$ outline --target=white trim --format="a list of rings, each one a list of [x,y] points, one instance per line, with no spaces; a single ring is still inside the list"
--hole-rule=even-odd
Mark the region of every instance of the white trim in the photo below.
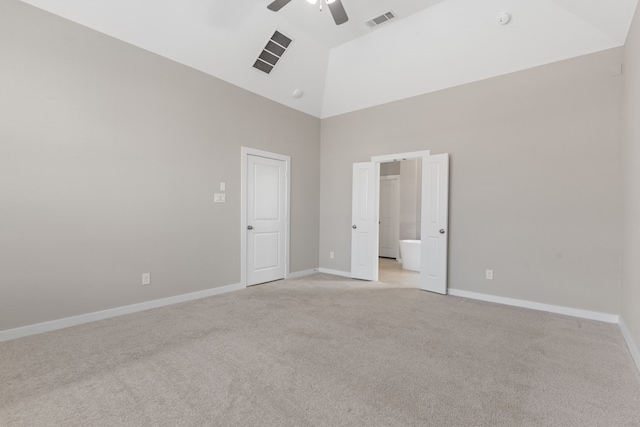
[[[291,272],[288,276],[289,279],[293,279],[307,276],[315,273],[318,272],[318,269],[308,269],[310,270],[305,270],[292,273]]]
[[[407,160],[415,158],[422,158],[430,156],[430,150],[425,150],[421,151],[401,153],[387,155],[375,156],[371,156],[371,161],[381,163],[387,162]]]
[[[624,322],[621,315],[619,319],[618,325],[625,340],[632,357],[635,362],[637,368],[640,372],[640,351],[638,348]]]
[[[351,278],[351,272],[342,271],[338,270],[334,270],[325,268],[318,268],[318,272],[338,276],[349,278]]]
[[[246,272],[247,266],[246,256],[247,257],[246,237],[247,223],[246,208],[247,186],[247,170],[248,156],[251,155],[284,161],[286,165],[286,189],[285,214],[286,218],[285,233],[285,279],[289,278],[290,274],[290,247],[289,243],[290,229],[290,199],[291,177],[291,160],[290,156],[265,151],[242,146],[241,149],[241,244],[241,282],[246,288],[247,284]]]
[[[199,299],[234,291],[246,288],[240,284],[233,284],[200,291],[129,305],[51,321],[7,330],[0,331],[0,342],[65,328],[133,313],[139,312],[183,302]]]
[[[585,310],[534,302],[525,300],[515,299],[479,293],[456,289],[448,288],[449,295],[496,303],[513,306],[543,311],[587,319],[617,324],[619,321],[619,316],[614,314],[605,313]]]

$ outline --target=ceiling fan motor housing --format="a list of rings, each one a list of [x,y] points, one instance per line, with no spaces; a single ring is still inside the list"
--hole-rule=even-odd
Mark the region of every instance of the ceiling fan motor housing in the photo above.
[[[348,21],[348,17],[345,10],[341,0],[307,0],[309,3],[314,4],[320,2],[320,10],[322,10],[323,2],[327,4],[336,24],[336,25],[340,25]],[[290,0],[275,0],[267,6],[268,9],[277,12],[292,1]]]

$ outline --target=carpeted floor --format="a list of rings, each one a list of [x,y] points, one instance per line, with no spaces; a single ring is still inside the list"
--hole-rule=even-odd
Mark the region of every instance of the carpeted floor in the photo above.
[[[446,426],[640,426],[640,377],[616,325],[424,292],[417,289],[357,281],[317,274],[300,279],[275,282],[228,294],[0,343],[0,426],[204,426],[208,425],[279,426],[394,426],[417,425]]]

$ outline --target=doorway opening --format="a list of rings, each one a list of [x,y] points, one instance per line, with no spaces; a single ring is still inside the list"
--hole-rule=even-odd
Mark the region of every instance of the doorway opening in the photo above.
[[[414,152],[372,157],[371,162],[353,163],[351,263],[351,277],[358,279],[375,281],[379,279],[379,238],[380,186],[379,182],[381,164],[411,159],[417,159],[422,163],[420,229],[420,253],[416,262],[419,266],[420,274],[420,289],[443,294],[447,293],[448,190],[449,174],[449,157],[447,153],[431,155],[429,151]]]
[[[386,162],[381,162],[380,166],[379,187],[379,207],[378,280],[405,287],[419,288],[420,273],[417,269],[416,260],[419,264],[419,255],[414,253],[408,254],[407,262],[403,264],[401,247],[409,248],[408,241],[415,247],[421,238],[422,163],[419,158]],[[400,244],[401,240],[406,243]]]

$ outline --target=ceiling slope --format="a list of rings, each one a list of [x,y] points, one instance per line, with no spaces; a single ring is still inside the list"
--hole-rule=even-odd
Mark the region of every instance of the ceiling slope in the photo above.
[[[622,45],[639,0],[342,0],[350,20],[339,27],[334,24],[330,14],[303,0],[294,0],[276,14],[265,8],[272,0],[192,0],[185,2],[136,0],[20,0],[65,18],[204,72],[283,104],[317,117],[328,117],[384,103]],[[252,65],[275,29],[295,40],[269,76],[255,70]],[[370,30],[364,22],[391,10],[399,18]],[[503,11],[513,15],[512,22],[504,26],[497,24],[497,17]],[[303,97],[292,98],[295,89],[303,90]]]
[[[403,25],[391,26],[333,49],[330,54],[322,117],[328,117],[450,87],[622,45],[616,34],[609,34],[551,1],[543,0],[486,0],[481,2],[464,0],[448,0],[431,8],[422,11],[404,20]],[[509,11],[514,16],[508,25],[498,25],[497,18],[501,11]]]
[[[572,14],[597,28],[617,40],[620,44],[624,44],[632,21],[637,4],[637,0],[594,1],[576,0],[553,0],[551,1]]]

